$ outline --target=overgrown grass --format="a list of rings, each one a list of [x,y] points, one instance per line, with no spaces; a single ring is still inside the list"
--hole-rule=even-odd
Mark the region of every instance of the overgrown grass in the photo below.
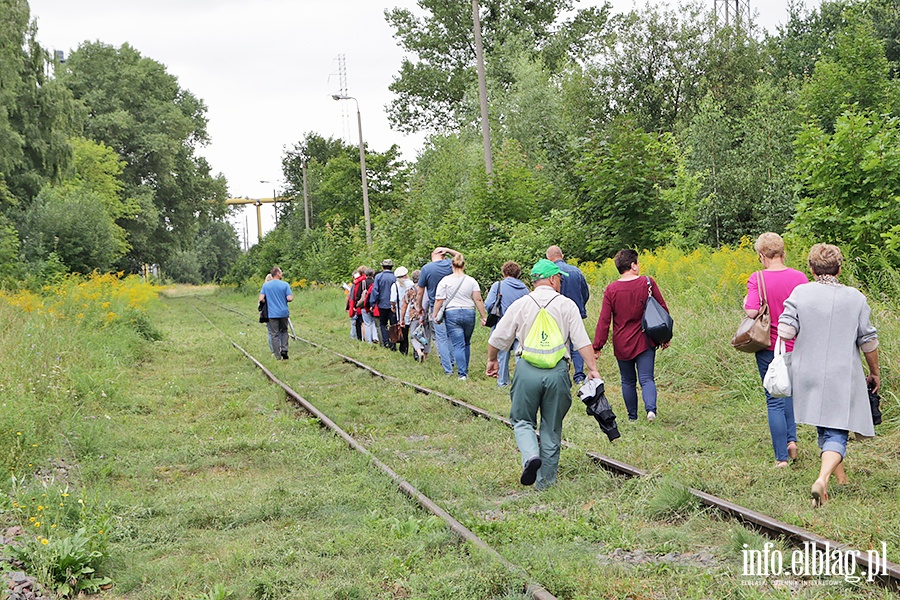
[[[0,413],[0,463],[6,484],[1,506],[6,523],[19,525],[24,532],[8,551],[56,592],[65,597],[82,591],[96,591],[109,581],[103,574],[109,515],[82,489],[69,488],[69,483],[78,479],[79,459],[90,456],[97,406],[119,395],[122,378],[144,356],[146,340],[159,339],[159,332],[147,316],[159,290],[136,279],[97,274],[85,278],[72,276],[44,288],[40,294],[25,290],[13,293],[0,293],[0,345],[3,349],[0,371],[1,408]]]
[[[327,352],[292,342],[290,362],[268,359],[264,327],[255,321],[255,293],[221,293],[207,298],[247,314],[246,318],[191,297],[198,290],[183,288],[146,313],[160,338],[151,342],[131,325],[123,333],[100,321],[80,329],[29,313],[17,322],[0,301],[1,336],[23,352],[28,348],[27,333],[43,333],[44,346],[65,358],[52,384],[38,385],[54,362],[35,362],[37,379],[18,353],[3,353],[1,384],[17,391],[15,412],[33,410],[9,439],[11,464],[34,483],[65,480],[97,517],[109,516],[103,571],[115,584],[103,596],[130,598],[519,598],[527,580],[538,581],[560,598],[885,598],[891,595],[864,583],[784,588],[747,586],[741,574],[742,550],[761,547],[764,538],[697,505],[680,486],[692,485],[864,549],[889,542],[888,558],[900,555],[900,518],[885,509],[900,500],[896,482],[898,405],[891,390],[891,342],[898,330],[893,310],[878,304],[873,318],[882,335],[886,418],[877,439],[852,445],[847,464],[852,484],[832,487],[833,502],[814,512],[805,499],[818,466],[812,433],[804,427],[800,461],[786,471],[773,469],[762,393],[751,357],[733,352],[727,342],[741,315],[742,280],[755,268],[752,255],[741,249],[687,256],[670,249],[641,259],[642,266],[658,280],[676,318],[676,341],[657,358],[661,416],[654,424],[619,422],[623,437],[611,445],[576,401],[563,429],[573,447],[563,451],[559,485],[541,494],[518,485],[519,461],[511,431],[435,399],[374,378]],[[350,340],[341,289],[297,286],[292,312],[297,333],[364,361],[385,372],[437,389],[500,414],[509,414],[509,394],[482,375],[487,329],[479,328],[473,341],[472,377],[466,383],[442,376],[435,356],[426,364]],[[442,524],[414,506],[362,458],[295,409],[199,315],[194,306],[380,457],[528,574],[512,571],[456,538]],[[595,450],[650,470],[651,478],[621,481],[599,470],[583,453]],[[607,264],[585,269],[594,281],[590,316],[598,315],[603,282],[616,278]],[[600,364],[614,408],[622,414],[615,363],[606,351]],[[0,507],[8,521],[15,515],[11,501]],[[62,352],[77,342],[80,352]]]

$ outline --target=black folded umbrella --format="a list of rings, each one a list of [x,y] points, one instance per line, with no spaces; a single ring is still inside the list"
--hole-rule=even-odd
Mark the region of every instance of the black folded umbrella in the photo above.
[[[873,421],[873,425],[878,425],[882,423],[882,413],[880,409],[880,395],[878,394],[870,388],[868,391],[870,405]]]
[[[610,406],[605,394],[605,390],[604,381],[597,379],[586,381],[586,383],[578,390],[578,395],[586,407],[586,413],[596,419],[601,429],[607,436],[610,442],[620,437],[616,422],[616,417]]]

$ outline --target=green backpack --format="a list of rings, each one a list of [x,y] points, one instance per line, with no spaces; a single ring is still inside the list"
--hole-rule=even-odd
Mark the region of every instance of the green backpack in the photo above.
[[[549,369],[555,367],[560,360],[565,356],[565,340],[557,323],[545,308],[560,294],[558,294],[543,307],[531,296],[540,309],[523,344],[521,357],[532,365],[538,368]]]

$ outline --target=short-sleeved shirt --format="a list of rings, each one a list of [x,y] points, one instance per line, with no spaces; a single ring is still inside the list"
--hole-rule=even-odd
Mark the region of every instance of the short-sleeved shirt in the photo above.
[[[284,318],[290,316],[287,299],[287,295],[292,295],[290,285],[282,280],[274,279],[263,284],[260,293],[265,296],[268,309],[268,314],[270,318]]]
[[[442,259],[444,260],[430,262],[422,267],[418,283],[418,287],[426,289],[429,300],[429,307],[433,306],[436,295],[436,289],[438,284],[443,278],[452,273],[452,264],[450,259]]]
[[[555,320],[566,343],[565,348],[567,357],[569,357],[569,342],[576,351],[590,345],[591,341],[586,331],[577,306],[572,300],[558,293],[550,286],[540,285],[534,291],[512,303],[489,337],[489,344],[500,350],[508,350],[516,339],[523,344],[534,322],[541,307],[546,307],[547,311]]]
[[[476,309],[473,296],[476,291],[480,293],[480,287],[476,280],[470,276],[464,275],[460,277],[453,274],[442,279],[439,283],[436,290],[436,300],[445,299],[444,310],[467,309]],[[452,293],[452,297],[447,302],[447,299]]]
[[[786,300],[797,286],[809,283],[807,276],[800,271],[790,268],[774,271],[762,271],[765,288],[765,294],[768,302],[771,325],[771,344],[769,349],[773,350],[777,339],[777,329],[779,318],[784,310],[784,304]],[[759,310],[761,306],[758,276],[759,272],[754,272],[748,279],[748,293],[744,303],[744,308],[748,310]],[[793,352],[794,340],[786,340],[786,351]]]

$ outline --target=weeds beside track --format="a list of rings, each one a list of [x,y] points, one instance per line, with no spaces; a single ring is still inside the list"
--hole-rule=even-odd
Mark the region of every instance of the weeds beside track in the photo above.
[[[699,502],[738,517],[745,521],[788,538],[812,541],[817,547],[828,543],[832,549],[846,547],[827,540],[803,529],[771,518],[757,512],[720,499],[710,494],[675,484],[676,486],[689,491]],[[367,370],[372,374],[388,382],[399,383],[421,394],[435,395],[457,406],[462,407],[481,417],[500,421],[509,426],[509,421],[476,406],[448,395],[383,373],[350,356],[332,351],[299,337],[300,340],[335,354],[343,361]],[[611,458],[590,452],[585,454],[605,468],[619,474],[646,476],[646,472]],[[891,564],[881,583],[896,584],[898,572],[896,565]],[[227,307],[220,307],[248,318],[253,318],[248,315]]]

